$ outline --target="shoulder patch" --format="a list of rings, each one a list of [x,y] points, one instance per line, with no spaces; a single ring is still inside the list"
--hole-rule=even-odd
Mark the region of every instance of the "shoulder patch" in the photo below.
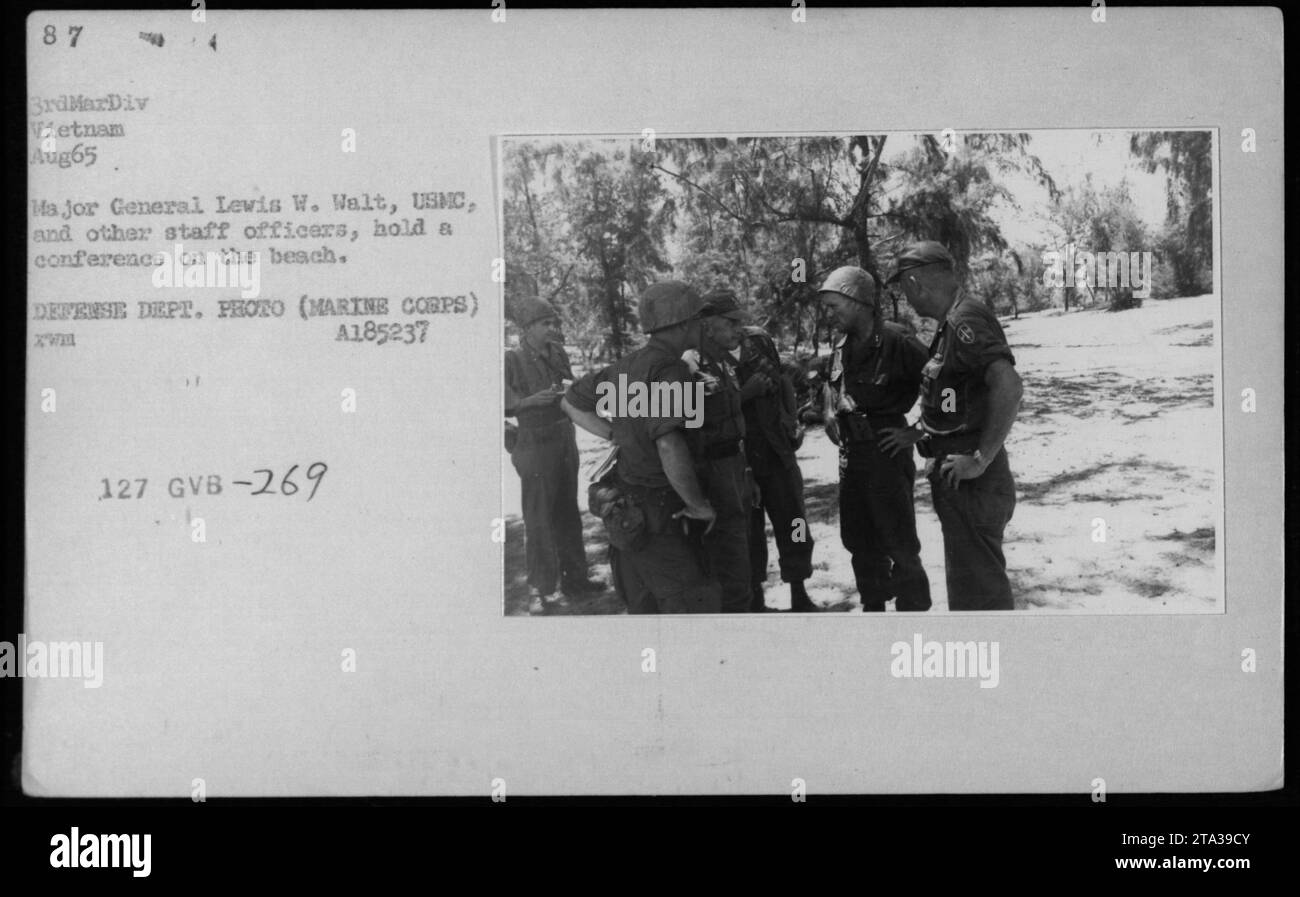
[[[975,340],[975,334],[971,327],[965,323],[961,323],[956,330],[956,334],[959,340],[966,344],[973,344]]]

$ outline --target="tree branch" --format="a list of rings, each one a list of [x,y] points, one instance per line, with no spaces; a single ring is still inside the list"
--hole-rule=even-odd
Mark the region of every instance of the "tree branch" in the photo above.
[[[867,202],[870,192],[870,184],[878,165],[887,136],[881,137],[868,164],[860,176],[860,187],[851,209],[847,217],[849,221],[855,220]]]
[[[746,219],[726,206],[723,202],[710,192],[699,185],[691,181],[680,174],[669,170],[657,164],[651,164],[650,167],[661,171],[683,182],[711,199],[725,212],[730,216],[743,224],[749,223]]]
[[[570,265],[568,269],[565,272],[558,286],[551,293],[547,301],[552,302],[559,294],[566,284],[569,277],[576,265]]]

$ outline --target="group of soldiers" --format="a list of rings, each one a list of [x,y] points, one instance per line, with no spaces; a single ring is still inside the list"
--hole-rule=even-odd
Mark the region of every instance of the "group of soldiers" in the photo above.
[[[734,292],[723,289],[702,294],[680,280],[652,284],[640,297],[639,316],[648,343],[605,368],[575,380],[561,342],[559,315],[546,301],[525,300],[515,314],[523,339],[505,358],[505,413],[519,422],[507,444],[521,481],[531,613],[545,613],[563,601],[604,587],[589,579],[578,502],[578,461],[574,425],[614,444],[617,460],[588,491],[589,507],[607,526],[614,587],[631,613],[764,612],[768,554],[765,524],[770,520],[793,612],[816,611],[804,585],[812,572],[813,538],[804,514],[803,479],[795,455],[802,439],[793,388],[772,338],[761,327],[749,326]],[[993,610],[1014,608],[1002,547],[1003,532],[1015,508],[1015,485],[1003,445],[1018,410],[1022,388],[1001,325],[984,304],[966,297],[952,257],[941,244],[925,241],[906,248],[886,284],[897,283],[916,313],[940,322],[929,349],[881,314],[880,287],[869,272],[853,266],[833,270],[817,291],[841,331],[823,375],[826,435],[839,447],[839,515],[842,545],[850,552],[862,610],[926,611],[931,605],[929,580],[920,559],[914,500],[915,450],[928,460],[926,471],[943,534],[948,602],[951,610]],[[702,413],[694,420],[683,405],[610,413],[601,396],[631,384],[703,392]],[[910,426],[906,417],[920,397],[920,417]]]

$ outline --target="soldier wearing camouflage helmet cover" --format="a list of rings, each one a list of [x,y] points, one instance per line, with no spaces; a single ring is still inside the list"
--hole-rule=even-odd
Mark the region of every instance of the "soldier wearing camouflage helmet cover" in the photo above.
[[[603,588],[589,579],[577,499],[578,477],[578,455],[573,424],[560,408],[563,386],[574,378],[563,346],[559,315],[551,304],[537,299],[524,299],[515,310],[515,319],[523,335],[517,348],[506,351],[504,366],[505,416],[517,418],[518,423],[510,453],[513,465],[521,479],[521,499],[525,528],[526,562],[532,614],[561,603],[555,589],[573,597]]]
[[[918,444],[923,455],[931,459],[928,472],[935,509],[943,529],[949,608],[953,610],[1012,610],[1014,606],[1001,541],[1016,504],[1015,485],[1004,444],[1017,413],[1023,389],[1003,329],[992,311],[966,294],[955,271],[955,260],[944,246],[931,240],[905,247],[888,282],[899,282],[910,305],[921,315],[941,322],[930,348],[920,393],[922,412],[919,429],[899,430],[892,441],[902,448]]]
[[[910,445],[904,453],[885,441],[886,434],[906,425],[905,415],[915,403],[925,359],[925,349],[899,326],[883,321],[874,277],[860,267],[848,266],[834,270],[823,282],[817,297],[828,305],[843,335],[835,345],[824,390],[827,436],[840,447],[840,483],[839,506],[842,543],[849,552],[864,612],[885,611],[887,602],[895,599],[898,611],[925,611],[931,607],[929,580],[920,559],[920,545],[915,522],[914,489],[916,467]]]
[[[716,514],[699,483],[685,430],[700,425],[685,405],[622,406],[606,401],[611,394],[640,388],[666,396],[696,389],[694,377],[682,356],[687,349],[698,349],[701,341],[701,297],[693,288],[677,280],[652,284],[641,296],[639,311],[642,328],[650,336],[646,345],[602,370],[578,379],[565,394],[561,407],[577,425],[617,445],[617,460],[612,477],[614,486],[633,506],[641,528],[634,547],[618,548],[611,544],[610,561],[618,587],[630,613],[716,613],[722,608],[719,584],[705,573],[699,538],[713,526]]]

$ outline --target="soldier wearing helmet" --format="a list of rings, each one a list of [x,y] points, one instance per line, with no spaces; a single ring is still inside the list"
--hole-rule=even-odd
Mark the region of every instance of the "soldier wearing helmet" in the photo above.
[[[701,346],[701,297],[693,288],[677,280],[653,284],[641,295],[639,312],[642,328],[650,336],[647,344],[606,368],[577,380],[566,393],[560,406],[576,424],[618,446],[609,490],[622,496],[624,511],[605,520],[609,529],[616,520],[620,529],[611,532],[610,562],[619,589],[631,613],[715,613],[721,610],[721,588],[705,571],[699,538],[712,528],[716,514],[699,483],[685,430],[699,428],[699,404],[604,402],[611,394],[636,392],[664,396],[696,394],[696,381],[682,355]]]
[[[967,297],[957,276],[953,257],[944,246],[930,240],[908,246],[899,257],[889,283],[900,282],[908,302],[920,315],[940,320],[922,377],[920,428],[893,433],[891,443],[908,450],[916,443],[930,462],[928,469],[933,502],[943,530],[949,609],[954,610],[1010,610],[1015,608],[1002,548],[1003,533],[1016,505],[1015,484],[1003,445],[1017,414],[1023,389],[1011,351],[997,317],[983,304]]]
[[[537,299],[526,299],[516,308],[515,319],[523,334],[519,346],[506,352],[504,365],[505,415],[519,421],[510,458],[521,479],[521,494],[525,531],[527,578],[530,591],[530,613],[540,613],[562,601],[556,591],[558,585],[564,595],[574,597],[604,588],[588,578],[588,566],[583,543],[581,518],[577,503],[578,455],[573,424],[559,407],[564,386],[574,378],[563,346],[559,315],[551,304]]]
[[[915,403],[927,357],[923,346],[900,327],[883,321],[874,277],[860,267],[848,266],[834,270],[821,285],[818,298],[829,306],[842,335],[835,345],[824,390],[827,435],[840,449],[839,510],[842,542],[850,555],[864,613],[885,611],[887,602],[895,599],[898,611],[925,611],[931,607],[929,581],[921,562],[915,519],[914,490],[916,468],[910,444],[905,453],[884,441],[885,433],[906,426],[906,414]]]

